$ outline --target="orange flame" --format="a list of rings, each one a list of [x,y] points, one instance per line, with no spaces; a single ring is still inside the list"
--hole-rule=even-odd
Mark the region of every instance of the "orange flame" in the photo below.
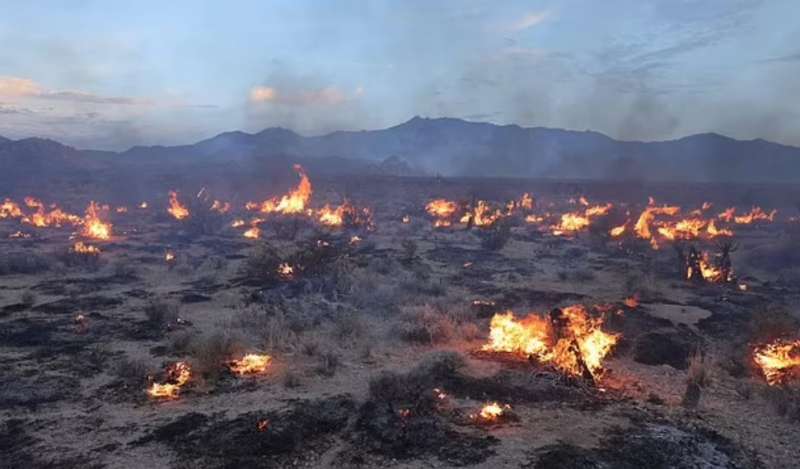
[[[248,202],[246,208],[250,210],[258,210],[263,213],[271,213],[275,212],[285,214],[296,214],[304,212],[312,194],[312,185],[305,171],[299,164],[295,164],[293,169],[297,172],[301,179],[297,187],[279,199],[273,198],[260,203]]]
[[[71,251],[79,254],[94,255],[100,254],[100,249],[95,246],[85,244],[81,241],[77,241],[73,246]]]
[[[247,354],[238,360],[232,360],[229,366],[231,371],[239,375],[257,374],[262,373],[266,370],[272,359],[269,355],[251,354]]]
[[[476,205],[471,211],[467,211],[461,218],[460,223],[468,223],[471,219],[474,226],[483,227],[491,226],[494,223],[499,219],[503,217],[503,215],[499,209],[492,210],[492,208],[485,200],[479,200]]]
[[[508,352],[532,357],[542,363],[550,363],[566,375],[581,376],[584,368],[596,379],[602,376],[604,370],[602,364],[604,359],[617,343],[619,336],[601,331],[602,320],[591,318],[585,308],[579,304],[562,309],[566,327],[559,338],[552,323],[535,314],[519,320],[515,319],[512,311],[495,314],[490,325],[489,341],[481,350],[497,352]]]
[[[107,222],[103,222],[99,216],[99,212],[107,209],[107,207],[101,207],[93,201],[91,201],[85,212],[85,216],[83,220],[83,229],[81,233],[83,236],[95,239],[104,240],[110,239],[112,231],[112,224]]]
[[[20,218],[23,216],[23,212],[18,204],[7,198],[0,205],[0,219],[11,218]]]
[[[163,383],[152,383],[147,392],[152,398],[174,399],[178,397],[180,389],[188,382],[191,377],[191,369],[187,362],[180,361],[175,363],[167,369],[167,382]]]
[[[174,218],[178,220],[182,220],[188,218],[190,214],[189,209],[183,205],[178,201],[176,191],[169,191],[169,206],[167,210]]]
[[[773,342],[756,348],[754,352],[754,361],[759,366],[769,385],[773,386],[785,383],[789,379],[794,376],[796,377],[796,373],[800,368],[800,339],[792,342],[781,340],[777,340]]]
[[[457,203],[443,199],[436,199],[429,202],[426,206],[426,211],[432,216],[439,219],[446,219],[452,217],[458,209]]]

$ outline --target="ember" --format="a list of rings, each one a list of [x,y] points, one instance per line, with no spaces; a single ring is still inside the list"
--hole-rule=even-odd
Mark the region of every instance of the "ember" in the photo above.
[[[254,239],[259,239],[261,235],[261,230],[258,226],[253,226],[244,232],[243,235],[245,238]]]
[[[71,251],[79,254],[96,255],[100,254],[100,249],[95,246],[87,245],[80,241],[78,241],[72,246]]]
[[[294,268],[287,263],[283,263],[278,266],[278,275],[282,278],[288,280],[293,278],[294,274]]]
[[[800,340],[791,341],[777,340],[773,342],[759,347],[754,350],[754,361],[760,368],[768,384],[774,386],[786,383],[788,380],[799,377],[798,372],[800,369]]]
[[[232,372],[241,376],[251,374],[256,374],[263,373],[271,362],[272,358],[268,355],[251,354],[247,354],[240,359],[231,361],[229,367]]]
[[[470,415],[470,418],[481,423],[493,423],[498,422],[505,413],[511,409],[510,405],[507,404],[502,406],[496,402],[492,402],[483,406],[479,413]]]

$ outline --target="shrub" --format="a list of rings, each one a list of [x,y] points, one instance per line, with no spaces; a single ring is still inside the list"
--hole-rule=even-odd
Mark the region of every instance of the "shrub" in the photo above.
[[[494,251],[501,250],[508,242],[511,238],[511,224],[507,221],[501,220],[494,223],[482,236],[481,245],[483,249]]]
[[[179,316],[179,306],[175,303],[169,302],[163,299],[153,299],[146,305],[144,310],[148,323],[154,328],[162,329],[167,328],[176,323]]]
[[[191,342],[190,349],[190,353],[193,358],[194,369],[207,381],[214,382],[218,379],[224,367],[225,362],[241,349],[238,339],[226,331],[218,331],[213,334],[197,337]]]

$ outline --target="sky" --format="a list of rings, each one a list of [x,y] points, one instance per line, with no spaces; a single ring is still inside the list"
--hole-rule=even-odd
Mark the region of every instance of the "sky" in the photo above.
[[[762,138],[800,147],[800,3],[795,0],[601,0],[527,1],[474,0],[248,1],[94,1],[90,0],[17,2],[7,0],[0,21],[0,135],[8,138],[47,137],[81,148],[121,150],[137,145],[189,143],[231,130],[254,132],[279,125],[309,136],[340,130],[378,129],[396,125],[416,116],[455,117],[476,121],[599,131],[615,138],[630,140],[664,140],[702,132],[716,132],[743,139]]]

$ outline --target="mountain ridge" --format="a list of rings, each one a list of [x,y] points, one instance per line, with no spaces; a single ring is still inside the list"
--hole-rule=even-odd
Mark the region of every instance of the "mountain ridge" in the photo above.
[[[269,127],[257,132],[229,131],[190,144],[135,146],[119,153],[76,149],[49,139],[30,138],[13,141],[0,136],[0,169],[6,162],[32,158],[41,170],[43,153],[55,154],[67,165],[94,165],[98,155],[114,156],[102,159],[102,164],[122,164],[134,167],[138,164],[164,165],[223,164],[227,162],[248,165],[265,158],[310,159],[331,162],[352,161],[357,163],[345,165],[351,170],[361,162],[372,168],[392,157],[392,168],[400,162],[408,166],[404,172],[438,174],[453,176],[540,177],[588,179],[628,179],[739,182],[800,182],[800,148],[760,139],[740,140],[713,132],[698,133],[670,140],[652,141],[634,141],[618,140],[597,131],[493,124],[449,117],[431,118],[416,116],[400,124],[377,130],[342,130],[315,136],[304,136],[284,127]]]

